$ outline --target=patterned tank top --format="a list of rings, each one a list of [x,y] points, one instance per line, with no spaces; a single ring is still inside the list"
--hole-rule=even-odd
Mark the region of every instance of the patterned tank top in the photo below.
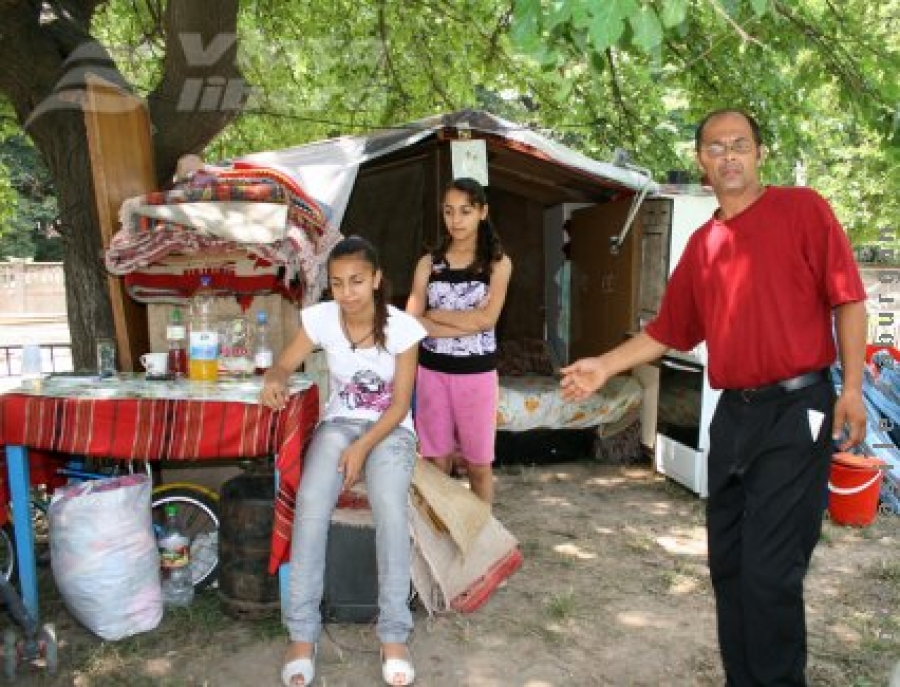
[[[497,368],[497,346],[494,328],[486,331],[457,337],[425,338],[421,344],[419,362],[425,368],[441,372],[457,374],[488,372]],[[488,297],[489,285],[489,275],[474,273],[470,270],[451,268],[444,259],[433,264],[427,288],[427,308],[462,311],[476,309]]]

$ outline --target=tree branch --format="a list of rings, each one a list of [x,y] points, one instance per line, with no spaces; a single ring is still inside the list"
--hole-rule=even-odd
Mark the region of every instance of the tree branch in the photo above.
[[[682,70],[686,71],[694,67],[697,62],[706,60],[713,47],[706,48],[699,56],[689,56],[685,54],[679,46],[667,38],[664,42],[665,46],[680,60]],[[705,71],[698,75],[698,80],[702,82],[708,89],[714,92],[718,90],[717,85],[710,79]]]
[[[815,45],[817,54],[829,65],[835,74],[851,92],[866,94],[880,104],[886,104],[881,98],[879,94],[866,83],[864,78],[857,68],[855,62],[842,46],[840,40],[833,36],[827,36],[815,27],[804,20],[797,14],[790,11],[782,2],[775,2],[774,6],[777,12],[795,25],[801,36],[805,37]]]
[[[499,50],[499,45],[500,37],[509,30],[514,8],[511,2],[505,11],[499,17],[495,27],[488,40],[488,47],[486,51],[485,57],[488,63],[492,62],[494,58]]]
[[[385,15],[385,4],[384,0],[379,0],[377,12],[377,22],[379,35],[384,51],[384,57],[386,69],[398,92],[399,98],[402,102],[407,102],[410,98],[403,87],[402,80],[393,63],[388,32],[387,23]]]
[[[151,44],[155,44],[159,49],[164,49],[165,45],[165,40],[163,24],[163,19],[164,15],[163,8],[152,0],[146,0],[147,13],[150,17],[150,22],[148,27],[142,26],[140,30],[144,40]],[[142,14],[139,5],[142,0],[131,0],[133,17],[140,18]]]
[[[419,53],[427,67],[426,71],[432,88],[446,107],[452,109],[456,108],[458,104],[454,102],[440,83],[435,72],[434,66],[428,46],[422,42]]]
[[[612,49],[608,48],[604,51],[610,71],[610,83],[618,109],[623,113],[624,122],[628,130],[628,134],[629,142],[633,145],[636,140],[636,134],[634,130],[631,126],[631,113],[625,101],[618,78],[618,74]]]
[[[725,19],[735,30],[744,42],[752,42],[762,47],[762,43],[747,33],[740,25],[736,23],[720,4],[717,0],[707,0],[717,13]]]

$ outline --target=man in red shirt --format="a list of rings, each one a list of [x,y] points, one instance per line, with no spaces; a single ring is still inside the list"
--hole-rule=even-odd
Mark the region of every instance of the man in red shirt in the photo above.
[[[692,236],[669,283],[658,316],[639,335],[599,357],[582,359],[563,369],[562,395],[576,401],[594,392],[615,374],[660,357],[669,349],[689,350],[706,340],[710,386],[723,389],[710,429],[707,525],[710,574],[715,592],[720,650],[728,686],[805,685],[806,645],[803,582],[821,527],[831,454],[836,440],[843,451],[861,442],[865,434],[865,412],[862,396],[866,322],[865,294],[847,237],[824,198],[808,188],[762,186],[757,172],[765,154],[757,121],[740,110],[727,109],[712,112],[698,125],[695,144],[698,163],[716,193],[720,209]],[[837,400],[827,373],[839,350],[844,377],[842,391]]]

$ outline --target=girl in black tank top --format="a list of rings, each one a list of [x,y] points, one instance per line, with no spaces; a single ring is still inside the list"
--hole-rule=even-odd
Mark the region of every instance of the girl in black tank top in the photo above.
[[[496,420],[497,390],[496,376],[497,346],[495,327],[504,303],[512,266],[488,217],[488,207],[484,190],[476,180],[458,178],[445,189],[442,210],[446,232],[437,248],[419,260],[406,310],[419,318],[429,334],[420,347],[416,400],[416,425],[423,455],[449,474],[455,458],[465,462],[473,492],[490,504],[493,498],[493,478],[491,467]]]

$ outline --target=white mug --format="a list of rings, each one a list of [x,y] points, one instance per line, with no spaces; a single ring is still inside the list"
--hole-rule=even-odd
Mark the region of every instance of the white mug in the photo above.
[[[165,352],[144,353],[140,358],[141,365],[145,368],[148,377],[162,377],[166,375],[168,370],[167,360],[169,355]]]

